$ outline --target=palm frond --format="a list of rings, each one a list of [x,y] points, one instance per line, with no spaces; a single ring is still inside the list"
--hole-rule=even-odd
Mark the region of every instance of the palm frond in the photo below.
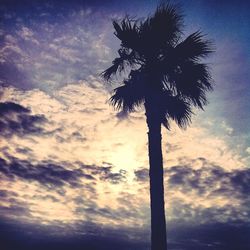
[[[186,128],[189,123],[190,125],[192,112],[190,103],[184,100],[181,96],[177,95],[175,96],[171,95],[168,91],[163,91],[161,95],[161,109],[163,114],[164,114],[162,122],[164,126],[168,129],[170,129],[169,123],[169,119],[171,119],[175,121],[180,128]]]
[[[116,74],[121,72],[124,71],[125,67],[128,66],[133,67],[133,65],[138,64],[139,64],[142,62],[140,58],[138,56],[135,51],[129,51],[131,50],[124,48],[122,48],[118,50],[119,56],[112,61],[112,66],[107,69],[101,73],[101,75],[106,81],[110,81],[111,77]]]
[[[175,71],[168,74],[166,85],[170,86],[169,88],[173,90],[177,94],[181,95],[185,99],[191,101],[193,105],[203,109],[203,106],[207,104],[206,92],[212,90],[213,88],[212,78],[211,77],[208,66],[205,64],[199,63],[195,63],[191,61],[184,63]]]
[[[125,112],[132,112],[144,102],[145,96],[144,90],[143,87],[143,83],[140,78],[138,74],[135,73],[134,75],[132,74],[131,78],[127,80],[124,81],[124,85],[121,86],[115,89],[114,88],[114,93],[109,100],[110,104],[115,107],[115,109],[124,111]]]
[[[124,60],[122,58],[118,57],[119,58],[115,58],[112,62],[112,66],[111,66],[101,73],[101,76],[105,79],[103,80],[110,81],[111,77],[117,73],[117,72],[121,72],[124,68]]]
[[[166,47],[162,50],[157,62],[155,66],[157,73],[163,77],[163,75],[168,75],[172,78],[174,78],[173,75],[176,75],[176,71],[178,73],[182,67],[189,63],[193,64],[194,63],[198,64],[200,60],[208,55],[213,52],[214,52],[213,48],[213,44],[208,40],[203,39],[203,35],[199,32],[194,32],[196,33],[191,34],[187,39],[180,43],[175,47]],[[191,70],[190,73],[191,75]],[[206,76],[206,71],[205,74]]]
[[[164,4],[158,5],[158,7],[154,15],[149,17],[143,22],[141,24],[140,28],[143,41],[146,41],[147,50],[159,50],[163,48],[167,45],[171,46],[177,42],[181,34],[182,29],[183,25],[183,18],[181,13],[176,5]]]
[[[169,122],[172,118],[180,127],[186,127],[191,121],[192,112],[191,107],[195,106],[202,109],[207,103],[206,93],[213,89],[213,84],[209,69],[206,64],[201,63],[201,60],[214,51],[213,44],[199,31],[195,32],[180,42],[183,25],[183,17],[177,5],[169,4],[160,4],[155,13],[144,20],[140,22],[136,20],[126,17],[120,21],[114,20],[113,23],[116,37],[121,40],[121,48],[118,52],[120,56],[113,60],[112,65],[101,74],[104,79],[108,81],[115,75],[124,71],[131,70],[129,78],[125,80],[123,85],[115,89],[109,101],[116,109],[127,113],[133,111],[144,102],[147,103],[152,101],[152,105],[157,113],[152,112],[157,116],[159,107],[159,118],[165,126],[169,129]]]
[[[211,53],[214,52],[213,44],[210,40],[206,40],[204,35],[199,31],[195,32],[189,36],[175,47],[175,58],[181,60],[192,60],[196,61],[207,56]]]
[[[140,47],[141,42],[140,37],[140,32],[139,28],[137,24],[137,20],[129,19],[131,18],[127,17],[120,22],[119,22],[116,20],[113,21],[113,24],[115,31],[114,35],[115,34],[117,38],[121,40],[122,46],[132,49],[137,51]]]

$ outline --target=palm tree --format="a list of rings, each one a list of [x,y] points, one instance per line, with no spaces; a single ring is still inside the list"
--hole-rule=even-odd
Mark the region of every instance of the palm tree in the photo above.
[[[163,162],[162,158],[161,137],[161,124],[170,129],[170,119],[174,120],[180,128],[184,128],[191,122],[192,106],[202,109],[207,103],[206,92],[212,89],[212,81],[207,65],[200,61],[207,56],[213,51],[211,42],[205,38],[200,31],[191,34],[186,39],[182,39],[183,33],[183,17],[178,7],[169,3],[159,5],[153,15],[142,21],[136,20],[126,17],[119,21],[114,20],[113,24],[115,31],[115,35],[121,42],[121,46],[118,52],[119,56],[112,61],[112,66],[102,72],[102,76],[106,81],[111,82],[112,78],[119,73],[122,78],[129,71],[122,85],[114,89],[114,93],[110,99],[110,103],[118,110],[126,112],[131,112],[136,111],[137,107],[144,106],[148,130],[148,138],[150,189],[151,221],[151,250],[167,250],[166,228],[164,204]]]

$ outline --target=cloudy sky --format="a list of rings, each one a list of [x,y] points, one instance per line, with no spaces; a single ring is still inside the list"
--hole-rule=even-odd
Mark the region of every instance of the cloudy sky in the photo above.
[[[127,14],[133,17],[144,18],[155,10],[158,1],[87,1],[1,1],[0,8],[1,21],[0,32],[0,204],[0,240],[4,250],[23,249],[98,249],[147,250],[150,245],[150,224],[147,147],[147,131],[143,110],[133,113],[128,117],[116,112],[107,103],[112,87],[103,82],[99,74],[108,67],[116,55],[119,42],[113,34],[112,19],[118,19]],[[204,112],[197,111],[189,128],[181,132],[173,123],[171,131],[163,130],[163,146],[165,181],[165,196],[169,250],[229,250],[247,250],[249,246],[250,222],[250,134],[249,130],[250,60],[250,30],[249,1],[240,1],[191,0],[179,2],[185,15],[185,35],[200,29],[216,44],[216,53],[208,59],[215,85],[214,92],[209,94],[209,103]]]

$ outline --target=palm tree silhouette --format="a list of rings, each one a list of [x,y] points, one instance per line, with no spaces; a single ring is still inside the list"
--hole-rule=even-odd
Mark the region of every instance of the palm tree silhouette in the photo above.
[[[102,76],[106,81],[111,82],[112,77],[119,73],[130,72],[125,79],[122,85],[114,89],[114,93],[110,99],[110,103],[118,110],[125,112],[131,112],[135,111],[137,107],[144,105],[147,124],[148,126],[148,138],[150,189],[151,221],[151,250],[167,250],[166,228],[164,204],[163,164],[161,142],[161,127],[162,123],[167,129],[170,129],[170,119],[174,120],[180,128],[184,128],[191,122],[192,106],[202,109],[207,103],[206,92],[212,89],[212,81],[209,70],[207,65],[200,61],[213,51],[211,42],[204,37],[200,31],[191,34],[186,39],[182,39],[183,21],[183,16],[178,6],[167,3],[159,5],[153,15],[142,21],[133,19],[126,17],[120,21],[114,20],[113,24],[115,31],[115,35],[121,42],[121,46],[118,52],[119,56],[112,61],[112,66],[102,72]]]

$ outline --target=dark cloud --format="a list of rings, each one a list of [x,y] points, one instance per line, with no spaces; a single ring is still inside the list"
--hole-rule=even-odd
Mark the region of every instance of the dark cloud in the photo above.
[[[165,185],[167,188],[167,192],[172,193],[171,203],[172,215],[174,217],[184,221],[206,223],[229,222],[234,224],[238,221],[245,222],[249,221],[250,215],[250,199],[249,195],[250,191],[250,168],[244,168],[238,169],[231,171],[227,170],[210,162],[203,158],[189,161],[186,165],[179,165],[170,167],[165,169]],[[179,197],[174,195],[175,192],[179,192],[188,197],[193,197],[194,202],[188,202]],[[202,162],[202,166],[197,169],[192,168],[192,164],[198,160]],[[199,198],[205,202],[207,201],[207,206],[199,202]]]
[[[104,181],[108,181],[112,183],[113,184],[118,184],[122,182],[126,181],[126,171],[121,169],[119,172],[115,173],[113,171],[113,165],[112,165],[108,163],[104,162],[104,166],[86,165],[79,163],[82,168],[85,171],[90,173],[92,177],[93,176],[98,176],[100,180]]]
[[[122,222],[126,217],[126,220],[131,220],[133,221],[136,217],[138,218],[139,211],[136,209],[132,207],[122,206],[120,206],[116,209],[113,208],[108,206],[104,207],[99,207],[95,204],[90,204],[90,206],[86,207],[85,207],[80,206],[76,208],[75,212],[79,214],[85,214],[87,218],[91,221],[91,218],[101,217],[107,219],[105,220],[110,220],[123,223]],[[86,204],[84,200],[84,205],[86,206]]]
[[[1,189],[0,192],[0,217],[2,216],[8,218],[8,217],[11,218],[16,217],[14,218],[28,217],[26,216],[31,217],[29,206],[28,202],[25,201],[21,199],[18,193],[10,190],[5,189]]]
[[[33,165],[28,161],[24,160],[19,160],[15,158],[9,163],[3,159],[0,159],[1,166],[0,171],[4,174],[10,178],[14,179],[17,177],[29,181],[36,181],[43,185],[50,187],[59,187],[64,185],[67,183],[72,186],[79,186],[78,180],[82,173],[80,169],[74,170],[76,171],[69,170],[59,165],[53,163],[47,162],[43,162],[39,164]]]
[[[14,196],[15,197],[19,195],[15,192],[7,190],[1,189],[0,192],[0,198],[6,198],[11,196],[12,198]]]
[[[239,223],[244,223],[249,224],[250,212],[249,207],[247,207],[243,204],[240,205],[239,203],[232,200],[231,205],[228,201],[226,204],[221,204],[219,200],[223,200],[223,196],[215,202],[208,199],[205,202],[201,203],[197,200],[202,197],[196,197],[192,196],[194,202],[187,202],[186,199],[180,198],[176,194],[176,197],[172,197],[165,201],[172,203],[171,204],[171,218],[170,223],[174,222],[182,224],[188,223],[191,224],[196,224],[223,223],[228,223],[233,225],[237,225]]]
[[[49,200],[53,202],[60,202],[60,200],[54,196],[52,195],[41,195],[35,194],[37,195],[33,195],[32,198],[32,199],[45,200]]]
[[[249,224],[245,223],[237,224],[233,225],[229,223],[210,223],[198,225],[196,224],[191,225],[189,224],[172,222],[169,226],[170,228],[168,232],[169,239],[169,246],[171,250],[175,250],[179,249],[184,250],[236,250],[238,249],[247,250],[250,243],[250,240],[248,236],[250,232]]]
[[[114,184],[120,184],[118,183],[122,182],[126,180],[126,172],[125,170],[121,170],[117,173],[112,173],[111,171],[111,167],[104,167],[106,168],[102,168],[101,176],[100,179],[106,181],[110,181]]]
[[[117,173],[113,173],[112,166],[105,166],[85,165],[81,163],[78,168],[74,168],[71,164],[64,162],[60,165],[51,161],[43,161],[37,164],[33,164],[27,160],[21,160],[11,156],[9,163],[5,160],[0,158],[0,171],[6,176],[12,179],[19,178],[29,181],[36,181],[45,186],[50,187],[61,187],[67,184],[71,186],[76,188],[81,186],[81,178],[92,181],[99,180],[104,181],[108,181],[114,184],[118,184],[126,179],[126,172],[123,170],[121,170]]]
[[[67,250],[73,249],[78,250],[82,249],[101,250],[146,250],[150,249],[150,240],[149,229],[135,228],[119,228],[105,227],[89,222],[83,223],[79,223],[71,228],[60,225],[46,226],[24,223],[18,223],[8,220],[1,220],[0,227],[1,233],[0,238],[1,246],[5,246],[4,250],[21,249],[29,250],[33,249],[42,250],[46,249],[50,250],[54,249]],[[172,250],[248,250],[250,242],[249,238],[250,228],[247,224],[232,225],[224,223],[212,223],[204,225],[193,225],[173,223],[168,225],[168,247]],[[63,236],[66,231],[67,237]]]
[[[71,134],[73,140],[80,141],[81,142],[85,142],[86,141],[86,137],[85,139],[79,131],[76,131]]]
[[[174,166],[170,168],[165,169],[166,176],[168,177],[168,184],[170,188],[175,189],[181,190],[183,193],[187,193],[191,191],[196,191],[198,195],[211,196],[218,196],[235,197],[241,199],[248,199],[248,195],[250,192],[250,169],[248,168],[240,169],[232,171],[228,171],[221,167],[208,162],[204,160],[205,166],[198,169],[193,169],[190,165],[184,166]]]
[[[0,103],[0,115],[2,116],[7,114],[16,113],[29,113],[30,111],[26,108],[18,104],[10,102],[5,102],[7,103]]]
[[[136,180],[139,181],[143,181],[141,182],[148,181],[149,179],[149,170],[145,168],[144,168],[142,169],[141,169],[134,171],[135,177],[136,175]]]
[[[195,250],[239,250],[247,250],[249,227],[246,219],[250,214],[246,214],[249,210],[232,205],[203,207],[193,203],[186,204],[184,200],[175,197],[170,200],[174,219],[168,220],[168,240],[170,249]],[[96,192],[94,184],[98,181],[108,181],[116,185],[116,180],[124,181],[125,172],[113,173],[112,165],[104,162],[103,166],[87,165],[77,162],[73,168],[65,163],[61,166],[50,162],[44,162],[33,166],[26,161],[15,160],[19,163],[1,168],[2,173],[27,180],[36,181],[44,185],[56,186],[70,185],[74,188],[78,188],[80,178],[90,180],[88,184],[79,188],[79,196],[74,199],[76,206],[75,214],[84,214],[89,222],[99,217],[108,220],[119,222],[125,219],[133,221],[137,218],[146,219],[141,217],[142,207],[137,204],[137,197],[125,192],[120,193],[118,198],[119,206],[115,209],[109,206],[99,207],[95,201]],[[92,225],[89,230],[84,227],[73,230],[72,241],[68,239],[72,236],[47,238],[40,231],[34,234],[34,243],[38,249],[46,246],[46,249],[68,249],[72,248],[77,249],[81,247],[88,249],[124,249],[145,250],[149,248],[149,227],[147,223],[147,229],[143,228],[120,229],[116,228],[116,231],[111,231],[104,226]],[[178,190],[187,195],[192,191],[196,191],[200,195],[207,195],[208,199],[213,195],[223,196],[225,191],[213,194],[219,187],[218,183],[226,186],[229,191],[232,184],[236,193],[231,193],[231,197],[243,198],[248,190],[248,170],[241,170],[230,172],[213,165],[209,168],[192,169],[188,166],[174,166],[165,170],[168,190]],[[28,214],[28,210],[17,201],[13,201],[11,208],[0,208],[0,213],[21,215],[24,213]],[[25,240],[20,243],[19,237],[21,233],[19,230],[14,242],[8,241],[8,236],[2,241],[11,249],[18,244],[24,244],[22,249],[32,249]],[[134,172],[140,182],[146,181],[148,174],[148,169],[141,169]],[[53,196],[43,196],[39,194],[32,198],[37,199],[49,199],[55,202],[59,201]],[[0,195],[4,199],[9,196],[15,198],[15,194],[2,189]],[[210,193],[202,192],[205,184]],[[39,246],[35,238],[40,236],[39,241],[43,243]],[[232,236],[236,237],[231,241],[226,238]],[[131,240],[131,237],[138,237],[138,240]],[[6,162],[2,161],[0,165],[5,166]],[[204,160],[204,165],[210,164]],[[107,234],[113,232],[112,236]],[[15,159],[11,159],[13,164]],[[91,199],[87,194],[91,194]],[[113,245],[108,243],[113,241]]]
[[[194,160],[182,159],[182,164],[170,167],[164,169],[165,173],[165,191],[166,202],[170,205],[171,213],[171,220],[190,221],[199,223],[218,222],[229,222],[234,223],[237,221],[249,221],[250,217],[250,199],[249,195],[250,191],[250,168],[242,168],[231,171],[216,165],[202,157]],[[148,169],[145,168],[134,171],[136,179],[141,185],[144,192],[149,189]],[[200,168],[193,168],[192,165],[197,163],[197,161],[202,164]],[[187,199],[182,198],[187,196]]]
[[[28,207],[31,205],[28,201],[36,202],[40,200],[49,200],[53,202],[63,202],[55,196],[52,193],[55,192],[65,199],[73,201],[76,206],[75,213],[79,215],[84,214],[90,221],[97,216],[113,220],[122,220],[124,215],[127,217],[134,218],[136,212],[121,204],[118,209],[112,209],[112,207],[99,207],[97,203],[99,193],[96,187],[96,182],[109,182],[109,185],[116,185],[126,180],[126,172],[122,170],[118,172],[113,172],[113,166],[104,164],[106,166],[86,165],[79,163],[71,164],[66,162],[62,162],[59,164],[49,161],[44,161],[34,164],[33,164],[27,160],[21,160],[10,156],[8,160],[0,159],[0,180],[3,179],[12,182],[18,182],[20,180],[27,182],[34,182],[40,184],[40,187],[34,192],[29,193],[29,191],[25,192],[19,191],[19,193],[11,191],[12,187],[9,187],[10,190],[4,189],[0,190],[0,203],[5,204],[6,202],[11,205],[10,207],[0,206],[0,214],[5,217],[26,216],[28,215]],[[78,196],[76,198],[67,196],[67,187],[77,192]],[[51,194],[43,194],[43,190],[50,191]],[[33,216],[29,215],[29,219],[36,220]],[[25,200],[26,202],[20,204],[20,200]],[[109,195],[107,191],[106,195],[107,199]]]
[[[28,155],[32,154],[33,150],[31,148],[25,147],[18,147],[14,150],[18,153],[22,153],[20,154]]]
[[[57,142],[62,143],[69,143],[73,141],[78,141],[82,143],[86,142],[87,141],[86,137],[82,136],[82,135],[79,131],[75,131],[71,133],[71,134],[67,136],[63,135],[63,128],[59,128],[53,131],[47,133],[50,134],[54,134],[57,141]]]
[[[145,231],[139,232],[132,229],[123,229],[119,228],[105,227],[89,222],[80,222],[72,227],[63,225],[46,226],[24,223],[16,223],[15,221],[7,220],[1,220],[0,227],[1,234],[0,235],[0,242],[1,246],[4,246],[4,250],[22,249],[29,250],[33,249],[42,250],[46,249],[51,250],[71,250],[69,249],[80,250],[84,249],[93,250],[139,250],[145,250],[149,248],[148,233],[145,235]],[[67,237],[65,237],[64,233],[67,233]],[[140,238],[139,241],[136,236]],[[141,240],[144,237],[144,241]]]
[[[22,217],[31,216],[30,212],[27,206],[27,204],[23,205],[25,204],[20,205],[12,204],[9,206],[0,206],[0,215],[2,215],[7,216],[7,217],[11,215],[11,217]]]
[[[47,121],[44,115],[32,115],[30,110],[24,107],[19,104],[11,102],[3,102],[1,103],[0,104],[0,136],[9,137],[13,136],[14,135],[23,136],[29,134],[38,135],[43,134],[44,130],[41,126]]]

